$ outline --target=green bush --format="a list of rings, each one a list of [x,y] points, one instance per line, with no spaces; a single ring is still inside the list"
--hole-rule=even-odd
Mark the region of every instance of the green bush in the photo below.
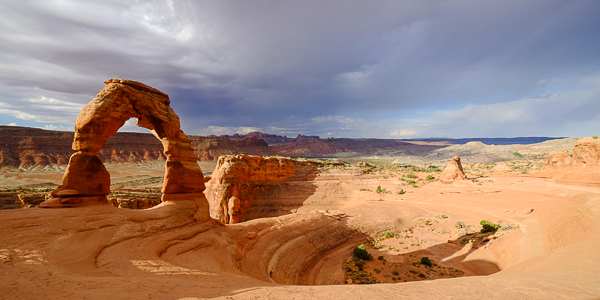
[[[384,190],[380,187],[382,186],[378,186],[376,190],[377,193],[382,193],[383,191]]]
[[[521,154],[517,152],[514,152],[513,155],[518,158],[524,158],[524,155]]]
[[[406,183],[410,185],[414,185],[417,183],[415,181],[411,180],[407,180]]]
[[[372,260],[373,258],[371,254],[366,250],[366,246],[363,244],[359,245],[356,245],[353,250],[353,255],[358,258],[365,260]]]
[[[420,263],[424,265],[426,265],[430,267],[432,266],[432,263],[428,257],[422,257]]]
[[[413,178],[411,179],[417,178],[417,174],[416,176],[415,174],[411,172],[412,173],[406,174],[408,175],[405,177],[409,178]]]
[[[405,194],[405,191],[402,189],[396,194],[400,195]]]
[[[435,179],[432,175],[427,175],[425,179],[428,181],[431,181]]]
[[[457,221],[455,224],[455,228],[459,229],[464,228],[466,227],[465,223],[461,221]]]
[[[388,231],[385,232],[385,237],[388,238],[392,238],[393,236],[393,234]]]
[[[596,136],[591,137],[594,139],[595,139],[599,138]]]
[[[498,224],[497,224],[484,220],[483,219],[480,223],[480,225],[482,225],[481,233],[495,232],[496,231],[502,227]]]

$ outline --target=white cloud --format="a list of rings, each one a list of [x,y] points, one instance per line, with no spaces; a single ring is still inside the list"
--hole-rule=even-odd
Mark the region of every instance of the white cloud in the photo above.
[[[241,134],[245,134],[258,131],[261,131],[261,128],[253,127],[246,127],[242,126],[238,127],[231,127],[213,126],[209,126],[208,128],[201,130],[200,130],[199,134],[204,135],[230,135],[236,133]]]
[[[417,135],[415,131],[414,130],[410,130],[402,129],[403,130],[395,131],[391,132],[390,136],[415,136]]]
[[[16,126],[18,125],[14,122],[10,123],[9,122],[8,126]]]
[[[69,127],[70,126],[66,126],[60,125],[56,126],[52,124],[48,124],[50,125],[46,125],[43,127],[38,127],[38,128],[47,130],[62,131],[74,131],[74,130],[73,126]]]

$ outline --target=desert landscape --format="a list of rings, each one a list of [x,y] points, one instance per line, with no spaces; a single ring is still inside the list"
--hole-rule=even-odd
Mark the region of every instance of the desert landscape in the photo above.
[[[109,79],[104,89],[83,109],[72,133],[43,133],[61,136],[43,144],[32,134],[19,146],[5,145],[2,154],[0,261],[3,298],[10,299],[295,299],[433,299],[598,299],[600,283],[595,274],[600,268],[600,230],[600,142],[596,137],[584,138],[549,139],[542,142],[494,146],[474,141],[453,144],[447,141],[410,141],[400,145],[385,145],[323,153],[313,158],[238,153],[219,156],[216,160],[179,129],[179,119],[170,108],[167,95],[133,80]],[[160,143],[143,144],[144,135],[138,138],[133,149],[110,137],[131,117],[152,132]],[[272,155],[278,145],[289,151],[301,151],[297,143],[323,141],[318,136],[305,141],[285,141],[273,147],[261,139],[245,145],[263,144],[264,152]],[[16,139],[20,131],[12,128],[2,133]],[[54,145],[62,145],[71,135],[72,149]],[[228,146],[237,139],[219,137]],[[227,151],[244,151],[239,147]]]
[[[123,1],[119,0],[0,1],[0,299],[132,299],[181,300],[312,299],[316,300],[443,299],[545,299],[600,300],[600,63],[600,1],[536,0],[521,1],[307,0],[216,0]]]

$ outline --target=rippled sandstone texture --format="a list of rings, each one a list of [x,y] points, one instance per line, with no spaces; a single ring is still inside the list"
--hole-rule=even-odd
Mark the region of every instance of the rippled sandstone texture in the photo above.
[[[72,148],[76,152],[71,156],[61,185],[51,193],[54,198],[41,204],[40,207],[66,207],[87,205],[107,202],[106,197],[110,191],[110,175],[98,156],[98,152],[110,137],[131,118],[137,118],[136,125],[149,129],[154,136],[160,140],[163,145],[166,158],[166,167],[162,192],[162,201],[184,200],[193,200],[207,212],[208,208],[203,192],[205,188],[203,174],[196,161],[196,157],[188,137],[181,131],[179,118],[170,106],[169,97],[158,90],[138,82],[120,79],[110,79],[105,81],[106,85],[95,98],[82,109],[75,124],[75,133]]]

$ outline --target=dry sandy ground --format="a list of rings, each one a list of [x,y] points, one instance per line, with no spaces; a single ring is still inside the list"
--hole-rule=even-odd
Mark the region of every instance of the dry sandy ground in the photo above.
[[[227,226],[212,221],[198,222],[191,219],[189,203],[162,205],[148,210],[136,211],[104,206],[62,209],[28,209],[0,211],[0,298],[11,299],[381,299],[600,299],[600,230],[600,187],[559,184],[553,180],[522,175],[499,174],[479,179],[479,184],[468,182],[450,185],[433,182],[419,188],[406,187],[398,174],[374,174],[360,175],[351,170],[327,169],[310,182],[290,182],[280,196],[299,194],[307,195],[304,205],[288,215],[276,218],[264,218]],[[343,265],[350,258],[353,246],[381,237],[385,231],[395,234],[393,238],[381,238],[381,249],[367,248],[376,258],[366,266],[382,284],[363,285],[349,284]],[[479,221],[485,220],[510,224],[516,229],[500,231],[489,240],[466,234],[479,229]],[[423,256],[430,257],[437,266],[429,270],[412,262]],[[455,278],[440,279],[451,270],[460,270]],[[384,275],[396,270],[401,279],[395,281]],[[454,228],[458,221],[466,223],[467,229]],[[375,193],[376,186],[380,186],[389,193]],[[291,285],[282,283],[327,284],[331,285]],[[425,278],[410,273],[416,268]],[[399,189],[408,192],[398,196]]]

